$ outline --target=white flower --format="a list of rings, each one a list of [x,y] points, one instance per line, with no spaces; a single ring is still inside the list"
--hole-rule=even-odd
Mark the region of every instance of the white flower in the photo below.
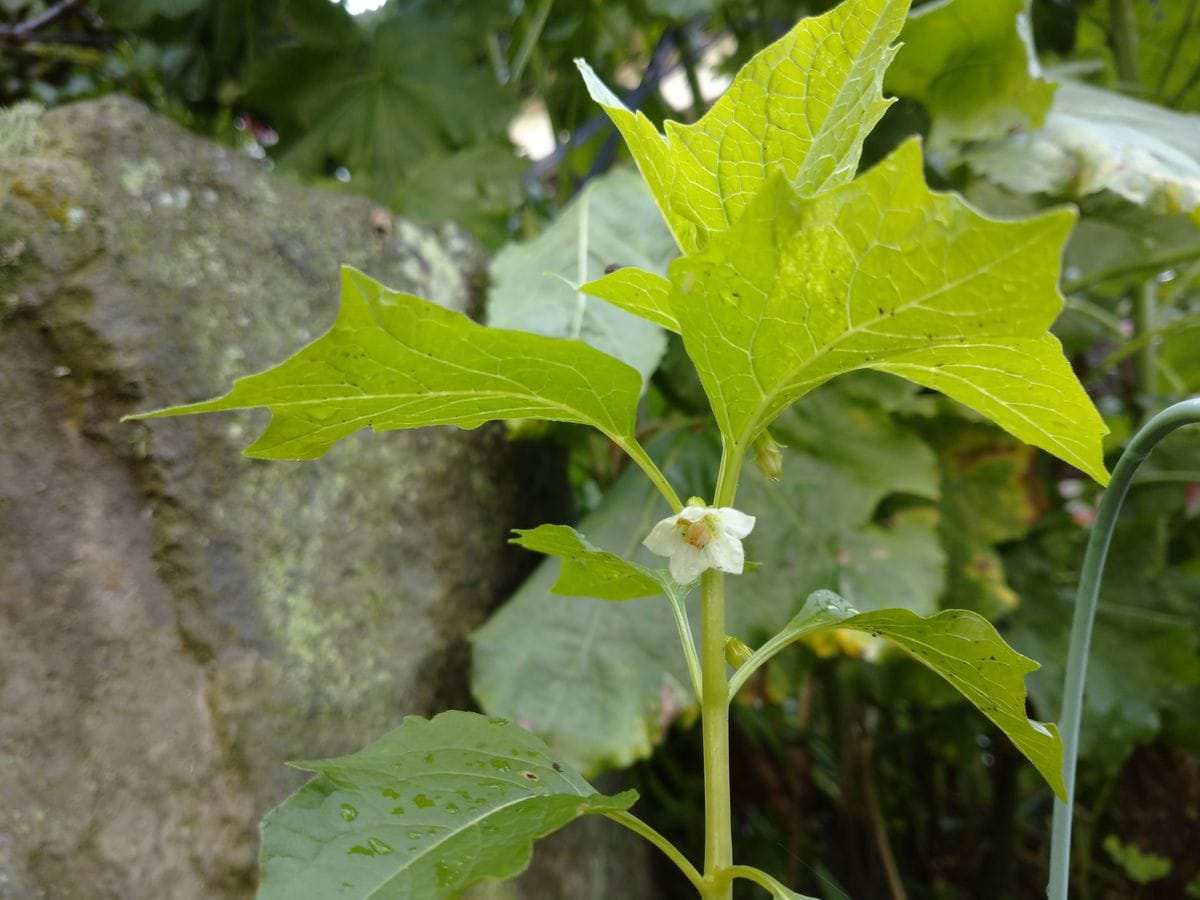
[[[717,508],[698,505],[688,505],[678,513],[668,517],[657,523],[643,543],[650,550],[656,554],[669,557],[669,567],[672,578],[680,584],[687,584],[711,567],[727,573],[741,574],[744,566],[744,552],[741,540],[752,531],[756,519],[733,508]]]

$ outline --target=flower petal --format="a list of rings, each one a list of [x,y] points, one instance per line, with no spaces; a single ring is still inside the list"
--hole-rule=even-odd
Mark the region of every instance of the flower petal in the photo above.
[[[708,543],[705,549],[711,565],[721,571],[734,574],[742,574],[744,566],[744,551],[741,541],[727,534],[720,534]]]
[[[642,543],[645,547],[657,555],[671,557],[683,543],[681,536],[675,524],[677,516],[673,515],[658,522]]]
[[[745,538],[752,530],[757,519],[734,508],[718,508],[716,512],[718,520],[725,532],[735,539]]]
[[[699,550],[685,543],[681,543],[677,550],[671,554],[669,568],[673,579],[681,585],[685,585],[693,581],[705,570],[712,567],[704,551]]]

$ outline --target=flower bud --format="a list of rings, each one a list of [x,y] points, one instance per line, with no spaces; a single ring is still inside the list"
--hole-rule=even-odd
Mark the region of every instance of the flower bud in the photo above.
[[[734,636],[727,636],[724,647],[726,660],[735,670],[739,668],[748,661],[753,652],[749,646],[738,638]]]
[[[776,441],[765,428],[755,441],[753,447],[755,463],[760,471],[773,482],[780,482],[783,472],[783,463],[782,450],[784,446]]]

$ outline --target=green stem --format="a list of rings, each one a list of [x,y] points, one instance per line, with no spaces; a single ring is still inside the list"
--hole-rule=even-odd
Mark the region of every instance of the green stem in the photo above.
[[[1131,0],[1109,0],[1109,17],[1111,25],[1110,37],[1118,77],[1126,86],[1135,89],[1141,87],[1141,76],[1140,65],[1137,53],[1137,22]]]
[[[642,469],[669,504],[673,512],[678,512],[683,508],[683,504],[665,476],[636,439],[609,435],[620,448]]]
[[[510,69],[508,81],[515,81],[519,79],[530,59],[544,28],[554,0],[544,0],[534,13],[531,21],[527,26],[525,35]]]
[[[1065,309],[1091,319],[1099,324],[1116,337],[1125,338],[1125,333],[1121,319],[1096,304],[1077,296],[1067,296],[1065,303]]]
[[[1169,78],[1173,71],[1190,28],[1195,27],[1193,21],[1200,6],[1200,0],[1192,0],[1184,18],[1183,24],[1178,30],[1160,74],[1158,81],[1155,87],[1155,95],[1161,100],[1166,91]]]
[[[1157,282],[1153,279],[1149,279],[1139,286],[1135,299],[1134,315],[1135,340],[1146,337],[1141,343],[1137,352],[1137,391],[1140,396],[1142,409],[1148,410],[1153,408],[1157,394],[1157,341],[1154,336],[1156,328],[1157,312]]]
[[[627,811],[605,812],[607,817],[637,834],[657,847],[676,865],[698,891],[703,890],[705,880],[686,857],[666,838],[646,823]]]
[[[1100,584],[1109,546],[1120,509],[1136,470],[1155,446],[1172,431],[1189,424],[1200,424],[1200,399],[1190,399],[1175,404],[1156,415],[1134,435],[1115,467],[1110,484],[1101,500],[1086,551],[1077,593],[1067,660],[1060,725],[1064,754],[1064,799],[1056,799],[1053,816],[1049,881],[1047,891],[1048,900],[1067,900],[1070,869],[1070,848],[1079,736],[1088,655]]]
[[[732,887],[724,872],[732,865],[732,823],[729,772],[728,716],[729,696],[726,680],[724,589],[724,575],[716,570],[708,570],[701,575],[702,607],[701,643],[702,694],[701,707],[704,766],[705,803],[705,845],[704,874],[707,885],[700,891],[705,900],[732,900]]]
[[[680,56],[680,60],[692,97],[690,111],[690,119],[694,122],[701,118],[704,112],[704,99],[698,75],[696,56],[687,29],[681,26],[675,30],[675,44]]]
[[[772,657],[782,650],[794,643],[803,632],[792,631],[785,628],[771,638],[754,652],[737,670],[732,676],[729,683],[729,697],[735,697],[742,687],[756,671]]]
[[[798,900],[811,900],[813,899],[796,894],[779,881],[768,874],[754,867],[738,865],[730,867],[728,874],[734,878],[740,878],[757,884],[770,892],[777,898],[798,898]]]
[[[1193,246],[1169,250],[1144,256],[1131,261],[1121,262],[1105,268],[1095,270],[1072,280],[1064,282],[1062,289],[1065,294],[1077,293],[1095,285],[1145,273],[1156,273],[1193,260],[1200,256],[1200,246]]]
[[[1134,338],[1114,351],[1094,367],[1092,371],[1104,371],[1131,356],[1138,353],[1147,345],[1187,330],[1200,324],[1200,313],[1192,313],[1141,332]]]
[[[673,591],[669,591],[667,595],[673,612],[681,644],[685,657],[694,691],[699,702],[703,699],[702,673],[686,608],[686,597],[678,595]]]

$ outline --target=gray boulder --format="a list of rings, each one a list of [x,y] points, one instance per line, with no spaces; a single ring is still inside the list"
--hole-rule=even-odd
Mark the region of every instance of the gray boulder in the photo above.
[[[359,434],[314,463],[268,463],[239,456],[262,420],[248,413],[120,425],[123,413],[219,394],[237,377],[279,360],[325,329],[336,314],[338,263],[349,262],[392,286],[471,312],[480,298],[485,266],[472,240],[453,227],[419,229],[352,195],[286,183],[232,149],[202,140],[129,100],[110,98],[41,114],[28,106],[0,114],[0,623],[0,898],[241,898],[254,891],[258,818],[304,780],[284,760],[350,752],[411,715],[467,705],[465,636],[512,587],[522,564],[504,545],[509,528],[542,522],[547,504],[530,478],[529,448],[508,444],[498,428]],[[642,847],[593,831],[611,824],[585,821],[545,845],[512,897],[649,897]]]

